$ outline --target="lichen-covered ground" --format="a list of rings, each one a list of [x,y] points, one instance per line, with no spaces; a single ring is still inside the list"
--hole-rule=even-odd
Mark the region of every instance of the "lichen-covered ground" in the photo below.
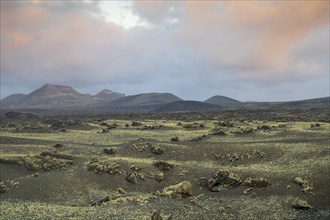
[[[0,162],[1,179],[0,186],[0,219],[153,219],[157,219],[157,212],[164,219],[329,219],[330,215],[330,124],[325,122],[288,122],[262,121],[245,119],[225,118],[218,117],[211,120],[157,120],[143,119],[115,120],[110,117],[79,119],[25,120],[11,120],[5,119],[1,121],[0,146],[1,151]],[[163,189],[177,184],[188,180],[191,184],[192,195],[178,192],[167,195]],[[227,173],[226,177],[220,175]]]

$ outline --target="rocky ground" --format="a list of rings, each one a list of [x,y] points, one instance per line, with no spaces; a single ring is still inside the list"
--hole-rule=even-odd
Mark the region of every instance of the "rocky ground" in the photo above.
[[[225,118],[219,114],[211,119],[200,117],[193,120],[182,120],[168,116],[166,120],[140,117],[136,120],[130,116],[115,119],[110,116],[84,118],[83,120],[65,118],[1,119],[0,145],[0,183],[1,219],[329,219],[330,215],[330,159],[330,125],[327,119],[311,122],[308,117],[302,121],[256,120],[257,115],[245,118],[229,116]]]

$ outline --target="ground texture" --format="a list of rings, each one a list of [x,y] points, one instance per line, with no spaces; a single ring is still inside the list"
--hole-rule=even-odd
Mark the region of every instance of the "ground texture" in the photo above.
[[[265,120],[257,120],[257,115],[242,117],[224,117],[220,114],[210,118],[166,119],[148,118],[129,116],[115,119],[110,116],[79,119],[60,118],[25,120],[2,120],[0,138],[1,143],[0,170],[0,200],[1,204],[0,219],[329,219],[330,215],[330,124],[326,122]]]

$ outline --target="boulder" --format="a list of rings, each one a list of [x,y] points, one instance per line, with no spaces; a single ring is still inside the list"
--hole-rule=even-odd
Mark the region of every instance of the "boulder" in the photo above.
[[[158,160],[160,161],[157,161],[153,162],[153,165],[157,167],[159,169],[165,171],[171,170],[174,166],[174,165],[164,161]]]
[[[259,178],[251,179],[253,178],[248,178],[244,180],[243,184],[246,186],[253,187],[257,187],[261,188],[262,187],[266,187],[272,184],[267,180],[264,178]]]
[[[157,192],[156,195],[168,197],[175,198],[180,198],[190,196],[192,196],[192,187],[190,182],[188,181],[184,181],[178,184],[166,187],[161,191],[163,192]]]
[[[153,145],[150,149],[152,153],[159,155],[163,154],[164,153],[164,149],[159,147],[155,147]]]
[[[313,207],[306,202],[308,201],[303,200],[299,200],[297,201],[292,204],[292,208],[302,210],[307,210],[312,208]]]
[[[135,184],[139,181],[137,181],[137,176],[136,172],[128,172],[125,177],[125,181],[126,180],[131,183]]]
[[[216,173],[214,177],[209,179],[207,185],[209,190],[214,192],[216,191],[220,191],[226,188],[239,186],[242,182],[237,174],[231,173],[229,171],[225,170],[221,170]]]
[[[151,220],[162,220],[163,219],[160,214],[160,211],[156,210],[155,209],[152,213]]]
[[[300,177],[295,177],[294,180],[294,182],[302,187],[301,191],[305,193],[308,193],[313,190],[313,189],[306,180],[305,180]]]
[[[112,148],[107,148],[103,149],[103,152],[106,154],[111,155],[115,154],[115,150]]]

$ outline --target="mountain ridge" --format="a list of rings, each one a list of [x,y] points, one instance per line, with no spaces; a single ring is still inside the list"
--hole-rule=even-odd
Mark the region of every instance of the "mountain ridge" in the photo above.
[[[210,97],[203,102],[195,101],[190,101],[184,100],[171,93],[163,93],[153,92],[127,96],[123,93],[115,92],[109,89],[104,89],[95,95],[83,94],[69,86],[46,84],[28,94],[14,94],[6,97],[0,101],[0,105],[1,109],[72,109],[101,108],[105,110],[128,111],[151,111],[161,109],[157,111],[200,111],[210,109],[257,109],[274,108],[278,109],[283,108],[299,109],[310,108],[330,108],[330,96],[311,99],[282,102],[243,102],[225,96],[217,95]]]
[[[219,95],[215,95],[204,101],[204,103],[207,103],[217,105],[224,107],[231,108],[237,108],[244,107],[244,104],[241,102],[237,100],[224,96]]]

